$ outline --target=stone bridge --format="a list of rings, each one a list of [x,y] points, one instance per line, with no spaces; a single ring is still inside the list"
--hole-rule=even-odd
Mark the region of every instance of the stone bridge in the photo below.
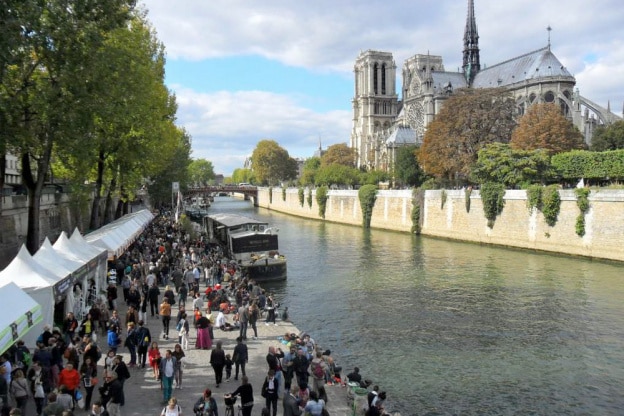
[[[249,199],[253,199],[254,205],[257,205],[258,191],[256,186],[248,185],[211,185],[207,186],[189,188],[185,193],[185,197],[198,195],[206,197],[223,192],[228,193],[238,193],[244,195],[246,200]]]

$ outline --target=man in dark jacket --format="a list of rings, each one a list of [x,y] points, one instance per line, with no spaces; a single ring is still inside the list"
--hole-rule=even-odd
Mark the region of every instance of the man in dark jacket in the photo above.
[[[245,376],[246,374],[245,370],[245,366],[248,360],[248,348],[244,343],[242,337],[238,336],[236,340],[237,340],[237,344],[234,349],[232,357],[235,364],[235,380],[238,380],[239,368],[242,370],[242,375]]]
[[[117,378],[117,374],[114,372],[108,372],[104,384],[100,389],[100,393],[102,398],[102,402],[105,403],[106,409],[110,416],[120,416],[120,408],[123,398],[123,386]]]
[[[135,345],[137,346],[138,360],[137,364],[141,366],[141,368],[145,368],[146,361],[148,348],[151,343],[151,334],[148,328],[144,326],[144,323],[141,319],[138,323],[139,327],[135,330]]]
[[[151,316],[154,317],[154,315],[158,316],[158,311],[159,307],[158,298],[160,294],[160,291],[158,287],[156,282],[154,282],[148,291],[148,296],[150,307]]]

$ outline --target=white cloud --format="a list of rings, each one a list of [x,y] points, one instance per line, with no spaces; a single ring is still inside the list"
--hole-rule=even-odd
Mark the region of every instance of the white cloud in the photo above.
[[[230,174],[235,168],[242,167],[246,157],[250,156],[259,140],[266,138],[275,140],[290,153],[291,157],[310,157],[321,139],[324,147],[329,144],[348,141],[351,127],[351,114],[347,111],[333,111],[325,113],[317,113],[300,106],[295,97],[260,91],[249,91],[233,92],[223,91],[211,94],[203,94],[181,87],[175,87],[179,107],[178,114],[178,122],[193,134],[193,158],[205,158],[212,161],[218,173]]]

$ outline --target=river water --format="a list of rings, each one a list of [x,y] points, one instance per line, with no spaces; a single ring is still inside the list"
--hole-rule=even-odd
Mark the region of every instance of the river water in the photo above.
[[[362,374],[388,392],[387,408],[409,415],[624,415],[624,290],[622,265],[575,258],[431,239],[404,234],[301,219],[253,207],[250,203],[228,198],[218,198],[209,210],[234,212],[265,220],[280,229],[280,251],[288,257],[288,280],[271,287],[282,305],[289,307],[290,315],[297,327],[310,333],[324,349],[331,349],[338,362],[349,369],[359,365]]]

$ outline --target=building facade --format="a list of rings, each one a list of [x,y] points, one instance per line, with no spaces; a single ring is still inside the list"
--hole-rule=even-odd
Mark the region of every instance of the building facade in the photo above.
[[[609,107],[605,108],[581,96],[574,77],[562,64],[551,50],[550,40],[547,46],[518,56],[486,68],[481,67],[477,28],[473,0],[469,0],[463,43],[463,59],[461,71],[453,72],[446,71],[441,55],[417,54],[407,59],[402,66],[402,101],[395,91],[396,66],[391,52],[368,50],[360,53],[355,63],[355,95],[353,99],[353,125],[351,137],[351,147],[357,151],[357,167],[388,170],[393,166],[397,148],[407,145],[421,144],[428,124],[433,121],[447,99],[459,88],[486,88],[503,87],[508,89],[516,101],[518,114],[522,115],[530,105],[538,103],[557,103],[566,117],[584,134],[585,140],[589,145],[595,127],[600,124],[609,124],[622,118],[612,113]]]

